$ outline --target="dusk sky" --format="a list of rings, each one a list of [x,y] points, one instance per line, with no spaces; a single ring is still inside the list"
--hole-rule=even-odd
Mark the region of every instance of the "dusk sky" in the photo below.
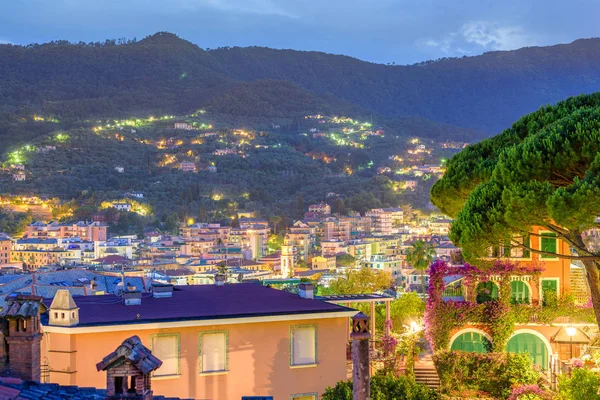
[[[141,38],[158,31],[172,32],[204,48],[253,45],[304,50],[315,50],[347,55],[374,62],[405,64],[440,57],[474,55],[493,50],[507,50],[528,46],[567,43],[579,38],[600,36],[598,25],[600,1],[596,0],[388,0],[21,0],[0,0],[0,43],[24,44],[62,39],[73,41],[102,41],[108,38]]]

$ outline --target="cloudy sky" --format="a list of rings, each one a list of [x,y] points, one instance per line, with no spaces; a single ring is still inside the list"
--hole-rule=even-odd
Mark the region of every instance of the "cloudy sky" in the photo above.
[[[23,44],[61,39],[73,41],[102,41],[107,38],[141,38],[158,31],[172,32],[204,48],[254,45],[305,50],[315,50],[348,55],[375,62],[405,64],[439,57],[473,55],[492,50],[506,50],[527,46],[566,43],[579,38],[600,36],[600,0],[269,0],[0,0],[0,43]]]

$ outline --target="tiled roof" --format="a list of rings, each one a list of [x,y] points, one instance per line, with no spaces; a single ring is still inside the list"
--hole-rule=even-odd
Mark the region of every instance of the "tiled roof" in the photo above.
[[[4,307],[0,313],[0,317],[26,317],[37,316],[40,311],[40,307],[42,298],[39,296],[18,294],[9,296]],[[45,311],[43,308],[41,311]]]
[[[88,387],[68,386],[61,386],[57,384],[43,383],[28,381],[24,381],[14,378],[4,378],[0,377],[0,400],[10,400],[14,399],[21,400],[25,399],[34,400],[40,399],[49,400],[102,400],[106,399],[106,390]],[[177,398],[166,398],[162,396],[153,395],[154,400],[180,400]]]
[[[263,316],[323,313],[351,311],[347,308],[317,300],[305,299],[295,294],[248,283],[240,283],[221,286],[207,285],[176,286],[171,298],[154,298],[150,295],[143,295],[141,305],[128,306],[123,304],[121,298],[115,295],[85,296],[76,298],[75,302],[79,308],[80,326],[110,325],[117,324],[133,324],[147,322],[158,322],[192,320],[208,320],[228,318],[239,318]],[[46,299],[44,304],[50,304],[52,300]]]
[[[150,350],[144,346],[138,336],[132,336],[124,341],[115,351],[104,358],[101,362],[96,365],[98,371],[107,370],[112,365],[123,358],[131,363],[140,371],[144,374],[148,374],[158,368],[162,365],[162,361],[152,354]]]

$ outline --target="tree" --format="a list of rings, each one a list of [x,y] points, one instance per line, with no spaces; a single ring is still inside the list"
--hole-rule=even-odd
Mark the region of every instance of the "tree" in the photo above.
[[[206,206],[203,204],[202,204],[199,211],[199,221],[202,222],[208,222],[207,219],[207,213]]]
[[[332,211],[334,213],[332,214],[345,215],[346,213],[345,205],[343,200],[338,198],[334,203]]]
[[[596,319],[600,324],[600,255],[586,244],[583,235],[586,230],[597,227],[596,219],[600,213],[600,93],[570,98],[525,116],[499,135],[467,148],[450,159],[445,177],[434,185],[431,192],[431,201],[447,214],[455,218],[450,234],[452,241],[462,248],[465,260],[480,260],[488,254],[488,249],[498,245],[523,249],[536,254],[581,261],[585,267]],[[550,232],[573,249],[572,254],[549,253],[541,249],[532,248],[526,239],[530,236],[539,237],[534,228],[539,227]]]
[[[299,194],[297,197],[297,210],[300,216],[302,216],[304,212],[304,200],[302,194]]]
[[[180,219],[179,215],[175,212],[172,212],[165,220],[165,224],[166,230],[172,233],[176,233],[178,229],[180,221]]]
[[[277,228],[279,224],[282,220],[282,217],[280,216],[274,215],[270,217],[269,220],[273,225],[273,230],[274,234],[277,234]]]
[[[416,270],[420,272],[422,289],[422,293],[426,294],[425,285],[424,273],[433,260],[436,254],[433,245],[422,240],[418,240],[418,241],[411,243],[411,248],[407,251],[406,258],[407,262]]]
[[[343,267],[354,267],[356,264],[356,258],[349,254],[342,254],[337,256],[336,257],[336,265]]]
[[[390,273],[383,271],[378,271],[368,268],[362,268],[359,270],[348,270],[337,279],[331,282],[330,286],[321,290],[325,294],[369,294],[390,288],[393,280]]]

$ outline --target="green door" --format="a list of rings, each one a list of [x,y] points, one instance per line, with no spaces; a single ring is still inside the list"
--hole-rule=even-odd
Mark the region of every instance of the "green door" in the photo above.
[[[475,332],[465,332],[456,338],[453,342],[451,346],[451,350],[456,350],[481,353],[486,353],[491,346],[489,340],[479,333]]]
[[[476,290],[476,300],[478,304],[482,304],[482,303],[497,299],[498,297],[498,286],[494,283],[490,281],[485,282],[481,282],[477,285]]]
[[[521,304],[525,303],[525,304],[529,303],[530,295],[528,286],[525,282],[521,281],[511,281],[511,299],[514,304]]]
[[[547,348],[543,341],[538,337],[532,334],[526,333],[521,333],[513,336],[507,343],[507,351],[515,353],[528,353],[534,363],[544,369],[548,369],[548,353]]]

